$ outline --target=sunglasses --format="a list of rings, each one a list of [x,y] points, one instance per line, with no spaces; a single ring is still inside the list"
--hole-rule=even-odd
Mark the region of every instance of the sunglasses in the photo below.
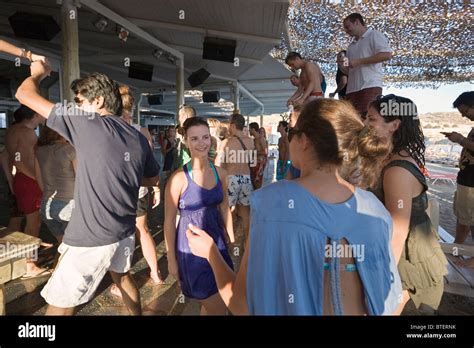
[[[74,102],[77,106],[81,106],[84,101],[85,101],[85,97],[84,99],[81,99],[77,97],[74,98]]]
[[[294,135],[304,133],[304,132],[300,130],[293,127],[294,128],[290,128],[288,132],[288,141],[291,142],[294,136]]]

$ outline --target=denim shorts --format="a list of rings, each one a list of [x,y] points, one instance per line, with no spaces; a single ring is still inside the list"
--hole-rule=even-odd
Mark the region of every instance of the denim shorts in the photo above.
[[[40,211],[42,220],[46,225],[50,231],[54,236],[60,236],[64,235],[65,230],[71,218],[72,211],[74,207],[74,200],[67,201],[57,200],[52,198],[42,199]]]

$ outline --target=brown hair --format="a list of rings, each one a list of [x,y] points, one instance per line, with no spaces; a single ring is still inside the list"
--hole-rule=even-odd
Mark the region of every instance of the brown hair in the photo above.
[[[220,140],[223,140],[229,137],[230,134],[229,129],[230,124],[228,120],[224,120],[226,121],[221,121],[216,133]]]
[[[37,144],[39,146],[44,146],[49,145],[55,142],[63,139],[63,137],[58,133],[52,129],[44,125],[41,129],[40,135],[38,139]]]
[[[374,129],[364,126],[357,112],[349,102],[330,99],[319,99],[310,102],[304,106],[295,127],[298,133],[304,133],[312,143],[314,151],[321,165],[330,164],[341,167],[341,175],[347,180],[359,167],[361,176],[360,186],[364,188],[374,187],[383,165],[383,161],[391,152],[390,142],[377,135]]]
[[[214,118],[208,118],[207,121],[210,127],[213,127],[217,129],[220,125],[221,122],[218,120]]]
[[[234,114],[231,116],[230,123],[230,124],[234,124],[238,131],[239,130],[243,130],[245,126],[245,117],[240,114]]]
[[[120,85],[119,89],[122,102],[122,111],[127,111],[125,112],[131,113],[133,108],[134,102],[134,98],[132,93],[130,89],[127,85]]]

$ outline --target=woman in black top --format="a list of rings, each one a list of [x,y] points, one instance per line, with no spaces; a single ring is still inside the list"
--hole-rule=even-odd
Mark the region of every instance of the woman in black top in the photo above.
[[[341,71],[338,66],[338,69],[336,75],[336,80],[337,86],[336,90],[332,93],[328,94],[330,98],[334,98],[335,94],[338,94],[338,98],[341,100],[345,99],[347,83],[348,76]],[[337,56],[337,60],[342,60],[345,58],[346,52],[344,49],[343,51],[339,52]]]

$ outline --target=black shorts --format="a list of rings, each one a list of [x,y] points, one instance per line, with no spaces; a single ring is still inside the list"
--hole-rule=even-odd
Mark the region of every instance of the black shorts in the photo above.
[[[146,195],[138,200],[137,208],[136,213],[137,217],[143,216],[147,214],[149,205],[149,193],[146,194]]]

